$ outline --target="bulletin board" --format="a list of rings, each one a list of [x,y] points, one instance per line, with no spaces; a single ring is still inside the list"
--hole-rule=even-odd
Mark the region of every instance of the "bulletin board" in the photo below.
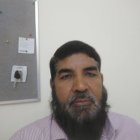
[[[39,65],[39,61],[38,28],[38,1],[28,0],[1,0],[0,3],[0,105],[4,104],[17,103],[30,102],[35,101],[39,101],[40,99],[40,92]],[[19,73],[14,74],[18,70]]]

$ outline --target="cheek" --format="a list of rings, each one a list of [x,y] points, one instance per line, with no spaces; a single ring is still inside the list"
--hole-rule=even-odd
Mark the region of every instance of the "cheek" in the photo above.
[[[99,102],[101,100],[102,96],[102,85],[98,85],[100,86],[96,86],[95,89],[95,93],[98,100]]]
[[[60,103],[66,103],[70,95],[70,90],[71,92],[70,87],[71,86],[67,86],[63,84],[57,84],[57,86],[55,86],[55,89],[57,97]]]
[[[95,81],[91,83],[93,84],[90,84],[90,87],[92,91],[91,91],[94,96],[96,96],[97,100],[100,101],[102,97],[102,82],[99,80],[98,79],[95,83]]]

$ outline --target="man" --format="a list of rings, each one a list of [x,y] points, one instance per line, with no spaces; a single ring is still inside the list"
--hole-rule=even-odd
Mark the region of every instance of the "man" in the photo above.
[[[101,72],[101,60],[99,55],[94,48],[83,42],[79,41],[70,41],[58,48],[53,57],[51,58],[50,63],[51,80],[50,80],[52,91],[52,100],[51,104],[52,110],[52,114],[50,116],[35,122],[23,128],[16,133],[10,140],[140,140],[140,125],[133,120],[125,116],[110,112],[109,111],[109,106],[107,103],[107,92],[103,84],[103,76]]]

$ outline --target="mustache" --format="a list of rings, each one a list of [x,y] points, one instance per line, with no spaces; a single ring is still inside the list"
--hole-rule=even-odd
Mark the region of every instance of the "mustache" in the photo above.
[[[78,99],[87,99],[91,101],[95,106],[98,106],[98,103],[96,97],[94,95],[90,95],[89,92],[75,92],[74,95],[69,98],[67,104],[69,107]]]

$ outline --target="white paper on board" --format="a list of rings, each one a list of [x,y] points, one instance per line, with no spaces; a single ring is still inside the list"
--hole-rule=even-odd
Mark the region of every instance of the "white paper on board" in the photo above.
[[[19,37],[19,44],[18,49],[18,53],[24,53],[33,54],[34,52],[34,38],[29,38]]]

